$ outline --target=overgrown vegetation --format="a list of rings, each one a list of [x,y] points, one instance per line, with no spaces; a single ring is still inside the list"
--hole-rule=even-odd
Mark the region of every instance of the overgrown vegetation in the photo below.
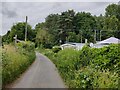
[[[0,45],[0,88],[2,88],[2,47]]]
[[[71,49],[66,49],[62,50],[57,53],[55,53],[51,50],[50,49],[45,50],[43,54],[44,54],[47,56],[54,62],[58,69],[62,77],[67,85],[68,86],[71,88],[118,88],[118,80],[120,80],[119,73],[120,67],[120,52],[119,45],[114,45],[114,44],[107,47],[99,48],[101,49],[95,48],[91,48],[87,46],[83,47],[83,49],[79,51]]]
[[[61,47],[59,46],[54,46],[52,49],[53,52],[56,53],[60,51],[61,49]]]
[[[22,43],[18,43],[17,47],[16,48],[12,45],[5,45],[2,52],[2,84],[3,86],[9,83],[10,83],[22,74],[28,67],[28,66],[32,64],[32,63],[35,59],[34,44],[30,42],[24,42]]]

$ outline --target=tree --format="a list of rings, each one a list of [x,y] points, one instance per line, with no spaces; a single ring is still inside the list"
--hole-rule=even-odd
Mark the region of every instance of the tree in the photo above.
[[[120,33],[119,29],[120,31],[120,25],[119,27],[120,23],[120,5],[115,4],[111,4],[107,6],[105,10],[106,10],[105,14],[106,18],[105,17],[104,25],[103,29],[107,31],[103,33],[103,37],[106,38],[111,37],[109,36],[114,36],[118,38],[120,38],[119,33]]]
[[[105,18],[101,13],[100,16],[94,16],[96,23],[96,29],[98,30],[102,30],[103,28]]]
[[[36,34],[38,30],[41,29],[45,29],[45,23],[43,22],[41,23],[36,24],[35,29]]]
[[[110,17],[114,15],[115,16],[117,17],[119,13],[120,14],[119,12],[118,14],[119,9],[118,11],[118,5],[116,4],[110,4],[110,6],[109,4],[105,10],[107,11],[105,13],[106,17]]]
[[[2,42],[5,43],[3,42],[7,43],[10,43],[11,42],[10,37],[10,31],[9,31],[4,35],[2,37]]]
[[[45,27],[51,29],[49,30],[54,29],[52,30],[58,29],[58,25],[59,15],[57,14],[52,14],[48,15],[45,19]]]
[[[73,22],[75,14],[74,10],[67,10],[69,11],[62,12],[60,16],[59,23],[59,28],[62,29],[68,29],[68,31],[72,31],[74,28],[73,24],[75,24]]]
[[[42,48],[45,47],[50,47],[48,48],[52,47],[50,45],[52,40],[52,36],[45,30],[41,29],[39,29],[36,35],[36,42],[37,46]]]
[[[101,13],[99,16],[94,16],[96,23],[96,40],[99,41],[101,40],[101,35],[100,37],[101,32],[103,29],[105,18]]]
[[[82,34],[83,38],[83,40],[86,39],[88,39],[89,43],[90,42],[94,40],[93,37],[93,32],[96,28],[96,22],[94,17],[89,13],[82,12],[78,12],[75,17],[75,21],[76,25],[75,23],[76,33],[78,33]]]
[[[16,34],[17,36],[17,38],[21,40],[24,40],[25,38],[25,29],[26,23],[24,22],[21,22],[17,23],[11,27],[11,30],[9,34],[10,35],[6,35],[9,36],[9,41],[12,42],[13,40],[13,38]],[[30,25],[28,23],[27,28],[27,40],[33,41],[35,37],[35,33],[32,29]]]
[[[67,41],[72,42],[76,42],[77,40],[77,36],[75,32],[69,32],[68,34]]]
[[[47,29],[48,33],[52,34],[52,37],[54,37],[53,40],[53,45],[55,45],[59,43],[59,34],[57,33],[61,32],[59,30],[59,28],[58,25],[59,27],[58,23],[60,15],[56,14],[51,14],[47,16],[45,20],[45,28]]]
[[[72,32],[70,31],[74,32],[74,23],[73,22],[75,14],[74,10],[67,10],[69,11],[62,12],[59,19],[59,26],[60,32],[59,36],[60,34],[60,38],[63,44],[64,42],[65,44],[66,39],[68,36],[68,32]]]
[[[118,6],[118,10],[117,8],[118,12],[117,17],[120,23],[120,3]],[[120,29],[120,28],[119,27],[119,29]]]
[[[114,16],[108,17],[106,17],[104,23],[103,29],[102,38],[104,39],[108,38],[112,36],[118,37],[119,36],[115,33],[118,33],[118,29],[119,23],[118,18],[117,20],[116,16],[112,15]]]

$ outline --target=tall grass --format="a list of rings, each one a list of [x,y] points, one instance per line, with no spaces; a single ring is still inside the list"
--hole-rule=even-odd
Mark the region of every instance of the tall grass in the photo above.
[[[62,50],[57,53],[52,52],[52,50],[50,50],[45,53],[46,49],[44,52],[45,55],[47,56],[54,62],[58,69],[63,79],[68,87],[73,88],[118,88],[119,83],[118,82],[119,78],[120,80],[119,74],[120,66],[119,68],[120,62],[120,50],[118,49],[118,45],[110,45],[110,46],[98,49],[91,48],[87,47],[88,46],[83,47],[83,49],[79,51],[71,49],[66,49]]]
[[[2,47],[0,45],[0,90],[2,87]]]
[[[25,50],[24,51],[20,50],[23,48],[19,49],[17,49],[13,46],[11,45],[7,45],[5,46],[4,47],[4,48],[2,52],[2,69],[3,67],[2,74],[2,82],[3,86],[7,84],[12,82],[13,81],[18,77],[19,77],[19,75],[23,73],[28,67],[35,59],[35,52],[33,51],[29,52]]]

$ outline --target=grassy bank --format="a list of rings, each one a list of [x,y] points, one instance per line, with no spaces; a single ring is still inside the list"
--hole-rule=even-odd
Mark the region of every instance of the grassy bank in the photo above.
[[[120,66],[119,68],[120,62],[120,53],[119,46],[117,45],[111,45],[108,47],[106,47],[98,49],[90,48],[86,46],[82,50],[78,51],[71,49],[66,49],[62,50],[57,53],[55,53],[51,50],[42,50],[40,51],[44,53],[43,54],[47,56],[54,62],[60,73],[64,81],[68,87],[73,88],[118,88],[119,83],[118,82],[119,78],[120,80],[119,74]]]
[[[28,68],[28,66],[32,64],[32,63],[35,59],[35,54],[34,50],[29,51],[22,47],[18,48],[13,47],[15,46],[10,45],[6,45],[2,50],[2,70],[3,68],[2,73],[2,84],[3,86],[7,84],[12,82],[13,81],[18,77]]]
[[[0,45],[0,90],[2,87],[2,47]]]

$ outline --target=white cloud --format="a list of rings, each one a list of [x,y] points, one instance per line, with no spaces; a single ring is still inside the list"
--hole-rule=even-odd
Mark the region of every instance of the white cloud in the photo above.
[[[7,3],[3,3],[2,16],[3,14],[2,20],[3,18],[2,23],[3,21],[2,26],[3,26],[2,30],[2,33],[0,33],[1,34],[5,34],[11,27],[13,24],[14,23],[21,21],[25,21],[25,16],[28,16],[28,21],[30,24],[30,25],[34,26],[39,22],[43,22],[48,15],[54,13],[59,13],[65,11],[69,9],[73,9],[77,12],[80,11],[78,12],[84,11],[91,12],[93,16],[94,15],[104,14],[105,11],[104,11],[107,5],[111,3],[108,2],[5,2]]]

